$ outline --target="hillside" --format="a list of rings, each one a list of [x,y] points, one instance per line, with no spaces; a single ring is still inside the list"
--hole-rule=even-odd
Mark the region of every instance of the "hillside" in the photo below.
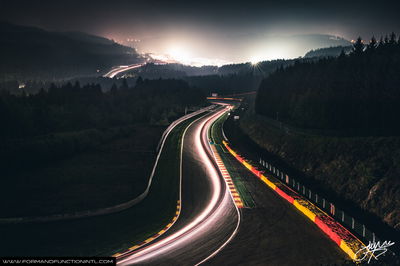
[[[256,101],[256,111],[260,114],[297,127],[315,130],[338,131],[344,131],[348,135],[396,135],[400,133],[400,128],[397,115],[400,111],[398,103],[400,99],[400,79],[398,74],[400,70],[400,46],[394,34],[391,40],[377,44],[375,42],[371,43],[364,49],[364,45],[361,40],[354,44],[354,51],[348,56],[344,55],[334,58],[323,58],[318,61],[304,60],[296,62],[293,66],[281,68],[264,80],[261,84]]]
[[[66,78],[75,76],[94,75],[98,75],[96,71],[102,72],[107,70],[114,65],[129,64],[142,60],[134,49],[120,45],[108,39],[101,37],[79,32],[52,32],[37,28],[15,25],[4,22],[0,22],[0,56],[2,59],[0,62],[0,80],[4,81],[13,80],[17,80],[22,81],[30,79],[42,80]]]
[[[262,81],[255,103],[255,113],[244,117],[240,124],[241,129],[260,147],[307,177],[310,182],[320,184],[322,191],[329,191],[336,197],[342,199],[371,214],[395,229],[400,230],[400,183],[399,174],[400,170],[399,157],[400,144],[398,120],[400,93],[400,80],[397,74],[400,70],[400,43],[394,34],[384,42],[376,43],[374,39],[365,47],[360,39],[356,42],[350,55],[342,55],[336,58],[297,62],[292,66],[280,69]]]
[[[345,54],[346,54],[350,53],[352,49],[352,46],[337,46],[333,47],[321,48],[313,50],[312,50],[308,52],[304,55],[304,58],[321,57],[336,57],[340,55],[343,50]]]

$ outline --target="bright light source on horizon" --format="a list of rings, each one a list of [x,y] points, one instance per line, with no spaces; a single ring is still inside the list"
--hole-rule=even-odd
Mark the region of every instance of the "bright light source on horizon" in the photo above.
[[[266,60],[262,58],[265,58],[262,56],[254,56],[250,58],[250,63],[253,65],[257,65],[259,62],[264,61]]]
[[[264,61],[280,59],[288,59],[293,57],[291,56],[290,55],[291,49],[287,45],[277,42],[275,42],[275,43],[268,47],[258,47],[252,51],[256,53],[249,57],[249,60],[252,65],[256,65],[261,62]]]
[[[184,48],[179,46],[172,46],[172,47],[168,49],[168,54],[170,57],[172,59],[181,63],[186,64],[191,64],[192,59],[190,54],[187,49]]]

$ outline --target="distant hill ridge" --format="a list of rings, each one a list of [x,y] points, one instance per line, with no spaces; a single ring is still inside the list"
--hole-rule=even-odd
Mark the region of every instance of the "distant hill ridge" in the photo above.
[[[304,58],[321,57],[335,57],[339,56],[342,51],[342,49],[345,53],[346,54],[350,53],[352,49],[352,46],[348,45],[350,46],[338,46],[332,47],[322,48],[311,50],[304,55]]]
[[[108,39],[102,37],[80,32],[53,32],[34,27],[16,25],[5,22],[0,22],[0,56],[2,59],[0,62],[0,79],[4,80],[19,79],[17,80],[32,79],[57,79],[75,76],[90,75],[96,75],[97,71],[105,71],[115,65],[136,63],[142,60],[135,49],[118,44]]]

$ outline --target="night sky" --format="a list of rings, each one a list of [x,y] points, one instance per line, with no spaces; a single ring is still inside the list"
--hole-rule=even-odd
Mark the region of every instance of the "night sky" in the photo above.
[[[81,31],[103,36],[124,44],[136,47],[140,53],[149,52],[158,55],[166,55],[182,61],[195,59],[200,62],[211,63],[241,62],[258,59],[290,58],[300,56],[312,48],[325,45],[307,41],[310,34],[326,34],[343,37],[349,40],[357,38],[359,35],[367,39],[374,35],[378,38],[393,31],[400,33],[399,5],[394,1],[328,1],[300,1],[296,0],[264,1],[155,1],[151,0],[141,1],[76,1],[72,0],[34,1],[0,1],[0,19],[19,24],[37,26],[48,30],[65,31]],[[336,44],[333,39],[330,45]]]

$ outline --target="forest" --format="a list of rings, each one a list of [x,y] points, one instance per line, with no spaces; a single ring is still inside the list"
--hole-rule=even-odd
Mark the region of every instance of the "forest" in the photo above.
[[[92,84],[82,86],[78,83],[73,84],[69,83],[62,86],[51,85],[48,90],[41,89],[39,93],[32,95],[14,95],[4,92],[0,95],[0,122],[2,126],[0,133],[0,158],[2,170],[14,170],[18,168],[28,169],[35,166],[39,166],[55,160],[62,159],[96,146],[107,141],[126,135],[132,125],[168,125],[171,121],[184,114],[186,107],[199,106],[205,104],[205,97],[200,90],[190,87],[185,81],[172,79],[166,80],[150,80],[139,78],[133,88],[124,80],[120,86],[113,85],[110,91],[102,92],[100,85]]]
[[[257,113],[267,117],[299,128],[325,130],[338,130],[358,135],[397,135],[400,131],[400,126],[398,122],[400,91],[400,42],[397,38],[395,32],[377,41],[373,36],[367,44],[360,38],[354,43],[351,53],[347,55],[343,51],[339,57],[332,57],[315,60],[298,60],[291,66],[281,67],[262,81],[257,95],[255,108]]]

